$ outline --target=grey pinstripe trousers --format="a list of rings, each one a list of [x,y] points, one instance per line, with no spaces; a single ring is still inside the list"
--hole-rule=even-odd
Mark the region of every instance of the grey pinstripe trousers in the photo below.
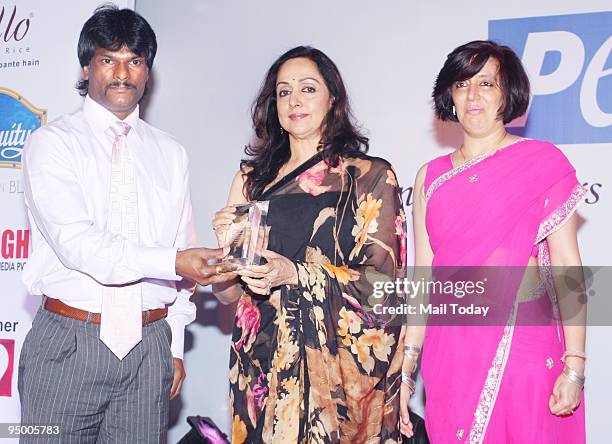
[[[165,319],[143,326],[143,340],[122,360],[117,359],[99,339],[99,325],[76,320],[49,312],[41,307],[23,344],[19,365],[18,387],[21,401],[22,424],[61,424],[62,434],[60,438],[20,437],[20,443],[60,442],[65,443],[166,443],[169,408],[169,395],[173,377],[173,361],[170,349],[171,331]]]

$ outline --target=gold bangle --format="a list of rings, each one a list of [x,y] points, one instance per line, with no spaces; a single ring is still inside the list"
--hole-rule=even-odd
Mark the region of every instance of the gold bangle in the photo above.
[[[566,358],[569,357],[576,357],[582,359],[586,361],[586,353],[581,351],[576,351],[566,350],[563,354],[561,358],[561,362],[565,363]]]

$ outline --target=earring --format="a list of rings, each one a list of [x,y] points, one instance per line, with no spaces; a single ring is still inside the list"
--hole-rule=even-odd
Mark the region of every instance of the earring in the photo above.
[[[452,113],[454,117],[457,117],[456,113],[456,109],[454,105],[452,107]]]
[[[283,127],[280,127],[280,135],[283,135],[284,133],[284,131]]]

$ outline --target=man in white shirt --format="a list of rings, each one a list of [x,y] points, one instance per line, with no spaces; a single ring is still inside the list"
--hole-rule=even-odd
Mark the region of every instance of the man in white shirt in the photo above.
[[[32,134],[23,153],[25,198],[32,230],[33,250],[23,276],[30,293],[45,296],[23,346],[18,372],[23,424],[58,424],[62,430],[62,442],[94,443],[99,442],[166,442],[169,399],[178,395],[185,373],[182,365],[184,326],[195,319],[196,308],[190,300],[194,285],[182,277],[204,284],[223,282],[236,276],[206,262],[221,255],[219,250],[188,248],[195,240],[188,177],[188,161],[184,148],[170,136],[139,119],[139,103],[143,95],[156,52],[156,36],[146,20],[132,10],[107,5],[97,9],[84,26],[77,46],[84,79],[77,85],[85,99],[81,111],[61,117]],[[22,437],[22,442],[34,442],[36,438]]]

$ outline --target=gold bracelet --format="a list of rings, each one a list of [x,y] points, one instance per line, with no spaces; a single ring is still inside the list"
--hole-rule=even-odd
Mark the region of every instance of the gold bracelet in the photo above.
[[[561,358],[561,362],[565,363],[565,359],[568,357],[576,357],[582,359],[586,361],[586,353],[581,351],[574,351],[566,350],[563,354]]]

